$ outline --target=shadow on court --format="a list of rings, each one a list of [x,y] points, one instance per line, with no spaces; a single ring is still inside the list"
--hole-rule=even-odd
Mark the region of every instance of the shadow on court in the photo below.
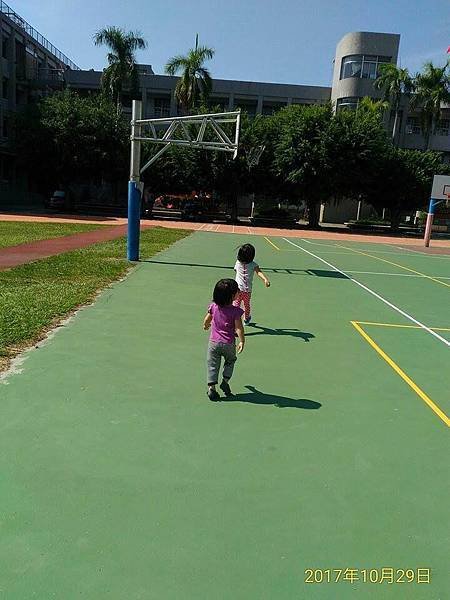
[[[333,270],[309,269],[305,271],[308,274],[319,277],[335,278],[340,279],[351,279],[343,273]]]
[[[277,395],[267,394],[258,390],[253,386],[244,386],[250,391],[249,393],[237,394],[231,397],[223,398],[222,401],[229,402],[241,402],[264,405],[272,405],[281,408],[296,408],[310,410],[318,409],[322,406],[321,403],[307,399],[294,399]]]
[[[313,333],[305,332],[295,328],[276,328],[274,329],[258,325],[255,323],[251,323],[245,327],[252,328],[259,331],[255,331],[248,333],[246,331],[246,337],[261,335],[267,335],[286,336],[297,337],[302,339],[306,342],[308,342],[316,336]]]
[[[273,268],[264,266],[264,272],[269,272],[281,274],[294,274],[305,275],[328,278],[345,279],[349,280],[350,278],[344,274],[338,271],[315,269]],[[223,265],[219,265],[195,263],[171,262],[170,261],[152,260],[147,259],[140,262],[173,266],[179,266],[216,269],[233,270],[234,272],[234,267],[230,265],[225,266]]]

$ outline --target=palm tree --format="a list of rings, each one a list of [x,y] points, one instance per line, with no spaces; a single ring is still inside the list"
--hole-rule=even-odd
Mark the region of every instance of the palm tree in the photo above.
[[[374,83],[374,88],[384,91],[384,99],[390,102],[395,112],[394,121],[392,131],[392,140],[394,144],[397,133],[397,127],[399,119],[400,105],[401,98],[403,94],[410,93],[413,89],[413,81],[407,69],[398,67],[391,63],[380,64],[379,74]]]
[[[421,123],[424,136],[425,149],[429,149],[431,134],[434,133],[442,114],[442,105],[450,103],[450,75],[448,71],[449,63],[442,67],[434,66],[431,60],[424,65],[421,73],[416,74],[414,81],[415,93],[411,100],[411,108],[421,110]]]
[[[177,83],[175,90],[175,94],[178,101],[186,110],[191,110],[198,105],[199,100],[206,103],[212,90],[212,79],[209,71],[204,65],[205,61],[213,58],[215,51],[211,48],[198,45],[198,34],[196,38],[195,48],[191,48],[188,52],[186,56],[178,55],[170,59],[165,68],[166,73],[173,76],[180,73],[180,78]]]
[[[357,108],[357,112],[365,114],[370,114],[375,116],[381,119],[384,113],[389,107],[389,102],[384,100],[375,100],[367,96],[360,99]]]
[[[139,49],[144,49],[147,45],[146,41],[142,38],[139,32],[130,32],[126,33],[123,29],[116,27],[107,27],[97,32],[94,36],[94,41],[95,45],[106,45],[110,50],[107,56],[109,66],[104,69],[102,77],[102,86],[107,95],[113,99],[116,103],[118,112],[120,111],[122,92],[124,88],[128,88],[133,98],[137,96],[139,89],[139,83],[138,74],[135,57],[135,51]]]

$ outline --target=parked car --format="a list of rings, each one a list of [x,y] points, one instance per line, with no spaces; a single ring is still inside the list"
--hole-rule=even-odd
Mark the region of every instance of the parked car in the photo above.
[[[66,204],[66,193],[62,190],[56,190],[50,198],[44,203],[46,208],[57,209],[64,209]]]

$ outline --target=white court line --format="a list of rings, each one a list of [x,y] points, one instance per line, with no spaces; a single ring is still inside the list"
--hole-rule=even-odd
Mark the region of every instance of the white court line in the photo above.
[[[198,231],[202,230],[206,225],[206,223],[203,224],[197,228]]]
[[[313,242],[309,240],[303,238],[301,238],[300,237],[301,241],[308,243],[312,245],[325,246],[331,247],[335,247],[335,244],[321,243]]]
[[[247,227],[248,233],[251,234],[252,234],[252,230],[251,232],[250,227]]]
[[[325,250],[327,251],[322,251],[322,254],[343,255],[345,255],[350,256],[350,255],[354,256],[354,252],[343,252],[338,249],[337,249],[333,251]],[[293,252],[296,252],[294,249]],[[285,251],[287,251],[286,249]]]
[[[376,275],[391,276],[412,277],[416,277],[421,278],[425,277],[424,275],[420,275],[403,273],[394,273],[378,272],[362,271],[348,270],[347,273],[360,274],[367,274]]]
[[[218,232],[220,227],[220,224],[218,224],[216,230],[215,228],[215,232]]]
[[[402,250],[406,250],[413,253],[423,256],[435,258],[439,258],[450,259],[450,255],[438,254],[430,254],[423,252],[414,250],[407,248],[401,248]]]
[[[408,256],[407,252],[412,252],[419,255],[428,257],[446,259],[450,259],[450,255],[438,254],[429,254],[414,250],[404,247],[396,246],[392,246],[398,249],[403,250],[404,252],[403,256]],[[384,250],[380,250],[372,248],[362,248],[358,247],[357,250],[379,254],[389,254],[395,256],[399,256],[401,253]],[[312,242],[304,238],[298,238],[303,242],[308,243],[312,245],[334,247],[332,248],[340,247],[336,242],[333,244]],[[379,244],[382,246],[386,246],[386,244]]]
[[[362,271],[348,270],[347,273],[360,274],[380,275],[391,276],[411,277],[422,278],[426,278],[429,276],[416,274],[400,273],[392,273],[378,272]],[[433,276],[433,277],[446,280],[450,280],[450,277]]]
[[[450,342],[422,323],[371,289],[330,263],[318,256],[284,237],[283,240],[315,258],[325,264],[332,269],[340,273],[381,301],[400,314],[426,331],[441,341],[448,347],[450,347]]]
[[[235,226],[233,223],[232,230],[233,235],[235,232]]]
[[[306,242],[313,245],[316,245],[324,247],[328,247],[337,248],[342,247],[336,242],[332,244],[312,242],[306,239],[300,237],[301,241]],[[356,248],[359,250],[366,251],[371,251],[373,252],[387,254],[396,255],[400,254],[391,251],[381,250],[377,250],[370,248],[358,248],[360,247]],[[331,253],[333,253],[330,251],[326,251]],[[352,243],[356,243],[354,242],[349,242]]]

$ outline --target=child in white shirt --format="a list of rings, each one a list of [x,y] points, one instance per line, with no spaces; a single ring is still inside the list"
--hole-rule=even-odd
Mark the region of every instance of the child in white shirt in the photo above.
[[[244,244],[239,248],[236,262],[234,267],[236,274],[235,278],[239,288],[238,295],[233,304],[240,307],[242,302],[244,306],[244,323],[248,325],[251,320],[251,298],[253,277],[255,273],[264,283],[265,287],[270,287],[270,283],[268,279],[254,260],[255,256],[255,249],[253,245],[249,244]]]

